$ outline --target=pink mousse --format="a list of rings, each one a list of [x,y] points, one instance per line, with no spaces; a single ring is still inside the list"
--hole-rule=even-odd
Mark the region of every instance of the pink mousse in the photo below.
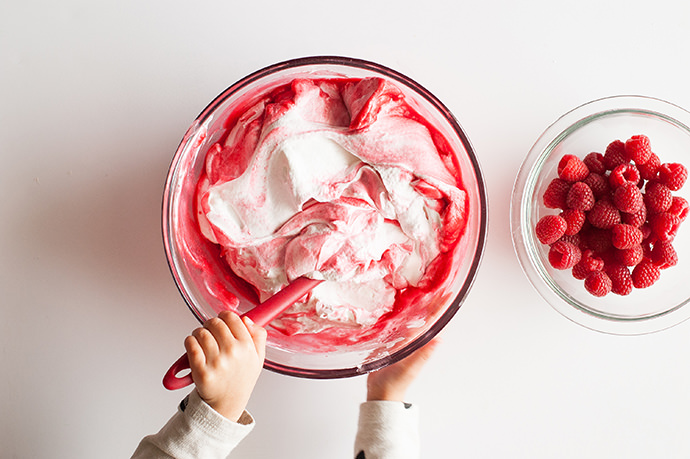
[[[208,151],[195,198],[198,231],[212,244],[216,244],[227,265],[227,275],[240,289],[263,301],[299,276],[326,280],[270,324],[274,330],[293,336],[311,334],[330,340],[356,340],[384,328],[388,320],[402,315],[406,309],[420,309],[419,300],[439,297],[450,273],[452,254],[465,227],[468,209],[467,196],[462,187],[457,161],[443,136],[410,105],[400,90],[388,81],[377,78],[343,79],[296,79],[243,102],[227,117],[226,130]]]

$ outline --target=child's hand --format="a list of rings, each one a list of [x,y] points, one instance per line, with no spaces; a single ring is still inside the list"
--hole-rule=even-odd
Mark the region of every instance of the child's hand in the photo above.
[[[190,364],[192,378],[200,397],[216,411],[232,421],[238,421],[246,407],[263,365],[267,333],[265,329],[256,325],[248,318],[243,319],[233,312],[223,311],[216,317],[205,322],[203,328],[197,328],[184,342]]]
[[[430,357],[438,343],[437,337],[404,359],[391,365],[369,374],[367,381],[367,401],[379,400],[394,401],[403,401],[405,396],[406,391],[418,374],[425,363]]]

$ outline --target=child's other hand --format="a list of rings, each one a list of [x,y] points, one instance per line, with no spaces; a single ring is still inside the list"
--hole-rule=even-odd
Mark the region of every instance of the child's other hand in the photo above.
[[[202,328],[197,328],[186,338],[184,343],[190,364],[192,378],[200,397],[216,411],[232,421],[238,421],[244,411],[263,366],[267,333],[265,329],[255,324],[247,318],[240,318],[235,312],[223,311],[218,316],[207,321]]]
[[[367,384],[367,401],[381,400],[392,401],[404,401],[405,393],[433,352],[439,341],[437,337],[424,346],[402,360],[379,370],[373,372],[368,375]]]

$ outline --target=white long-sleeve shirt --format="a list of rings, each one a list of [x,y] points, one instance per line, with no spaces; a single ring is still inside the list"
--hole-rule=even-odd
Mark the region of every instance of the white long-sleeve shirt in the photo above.
[[[180,405],[178,410],[158,433],[143,437],[131,459],[206,459],[227,458],[235,447],[250,433],[256,423],[251,415],[245,411],[238,422],[232,422],[215,411],[193,391]],[[418,412],[416,407],[402,402],[380,401],[371,401],[360,404],[359,420],[354,453],[356,459],[417,459],[419,455]]]

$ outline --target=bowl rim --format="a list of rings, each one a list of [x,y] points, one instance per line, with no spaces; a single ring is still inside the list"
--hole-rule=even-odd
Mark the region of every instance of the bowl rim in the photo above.
[[[530,227],[530,218],[526,211],[531,196],[527,195],[528,182],[544,151],[557,144],[580,127],[606,116],[624,113],[646,114],[655,116],[671,123],[690,133],[690,113],[681,107],[662,99],[641,95],[614,95],[593,100],[580,105],[561,116],[544,130],[530,149],[517,174],[512,191],[510,209],[511,240],[521,268],[533,287],[552,308],[572,322],[594,331],[616,335],[638,335],[658,332],[677,325],[690,318],[690,297],[669,310],[637,317],[627,317],[601,313],[567,302],[543,276],[539,267],[534,261],[523,240],[526,228]]]
[[[171,160],[165,182],[162,200],[162,214],[161,225],[166,261],[177,288],[188,307],[201,324],[206,320],[204,312],[200,311],[191,295],[182,287],[183,283],[173,261],[174,255],[172,248],[172,226],[170,222],[172,184],[176,168],[189,140],[206,119],[229,97],[248,85],[262,78],[281,71],[301,67],[321,65],[333,65],[361,69],[377,73],[394,80],[425,99],[446,121],[465,149],[474,174],[479,202],[477,241],[474,256],[465,280],[453,301],[428,330],[408,343],[402,348],[392,353],[360,366],[334,369],[299,368],[265,359],[264,368],[286,375],[314,379],[333,379],[357,376],[371,372],[403,359],[432,340],[449,322],[464,302],[476,279],[478,270],[484,255],[488,234],[488,196],[484,177],[475,150],[466,133],[451,111],[431,92],[411,78],[397,71],[383,65],[358,58],[329,55],[318,55],[291,59],[266,66],[247,75],[226,88],[207,105],[195,119],[184,135]]]

